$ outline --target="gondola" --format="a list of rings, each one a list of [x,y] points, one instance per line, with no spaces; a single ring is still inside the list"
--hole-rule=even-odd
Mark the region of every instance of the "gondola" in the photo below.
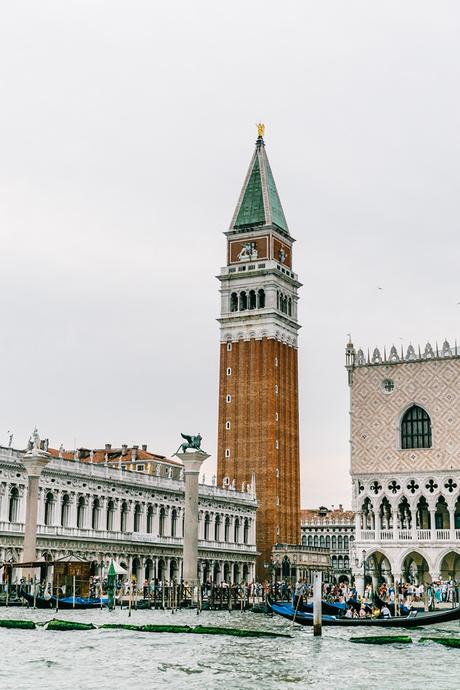
[[[444,623],[460,619],[460,606],[452,609],[448,609],[432,612],[426,612],[419,610],[411,610],[408,615],[386,618],[348,618],[344,616],[340,617],[328,615],[322,615],[321,619],[324,626],[343,626],[354,627],[371,626],[383,628],[391,627],[410,628]],[[275,604],[268,596],[267,603],[272,612],[301,625],[309,626],[313,626],[313,614],[308,612],[300,611],[295,611],[291,604]]]
[[[340,617],[345,614],[348,606],[344,603],[335,602],[330,603],[323,600],[322,603],[322,613],[325,615],[329,615],[333,616]],[[300,602],[296,610],[308,613],[313,613],[313,604],[305,604],[302,602]]]
[[[68,597],[58,598],[53,595],[48,598],[40,596],[35,596],[22,590],[21,590],[20,594],[28,603],[30,605],[40,609],[88,609],[97,609],[102,607],[100,606],[107,606],[108,600],[107,598],[102,598],[102,603],[100,598],[87,598],[76,596],[74,601],[74,597]]]

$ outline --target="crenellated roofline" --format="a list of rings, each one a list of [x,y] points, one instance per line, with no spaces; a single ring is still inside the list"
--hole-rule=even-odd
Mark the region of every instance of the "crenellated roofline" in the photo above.
[[[351,341],[348,342],[346,348],[346,368],[351,369],[358,367],[388,365],[404,363],[460,358],[460,350],[455,340],[455,346],[451,346],[446,339],[440,349],[437,342],[434,348],[428,341],[423,351],[419,345],[416,350],[414,346],[410,343],[405,353],[402,344],[399,350],[393,344],[387,353],[385,346],[382,353],[378,347],[374,348],[372,356],[368,348],[366,355],[362,348],[355,349]]]

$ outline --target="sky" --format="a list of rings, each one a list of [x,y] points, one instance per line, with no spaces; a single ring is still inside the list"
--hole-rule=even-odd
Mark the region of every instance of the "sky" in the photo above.
[[[294,267],[302,283],[298,314],[302,327],[299,340],[302,507],[350,503],[348,393],[343,354],[348,332],[356,345],[371,349],[456,339],[460,312],[459,252],[460,57],[459,53],[460,5],[453,1],[309,1],[157,2],[150,0],[18,0],[0,4],[0,444],[6,444],[11,430],[15,447],[24,447],[34,426],[56,447],[147,444],[152,451],[168,455],[176,451],[182,432],[203,434],[203,447],[211,456],[204,469],[210,479],[215,467],[217,421],[219,314],[218,272],[225,261],[225,236],[255,143],[257,121],[266,123],[266,148],[295,246]]]

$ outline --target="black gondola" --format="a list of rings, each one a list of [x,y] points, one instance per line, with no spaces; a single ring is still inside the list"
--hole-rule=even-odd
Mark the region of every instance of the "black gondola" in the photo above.
[[[322,615],[321,619],[324,626],[346,626],[351,627],[372,626],[385,628],[390,627],[412,628],[423,626],[439,624],[460,619],[460,606],[452,609],[448,609],[432,612],[426,612],[418,610],[412,610],[406,615],[387,618],[358,618],[338,617],[327,615]],[[313,613],[295,611],[291,604],[276,604],[267,597],[267,602],[270,609],[275,613],[285,618],[301,625],[309,626],[313,625]]]

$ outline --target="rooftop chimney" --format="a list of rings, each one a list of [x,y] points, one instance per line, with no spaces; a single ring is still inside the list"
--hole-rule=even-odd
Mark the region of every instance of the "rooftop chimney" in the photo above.
[[[339,510],[342,511],[343,511],[343,505],[341,504],[339,504]]]
[[[142,446],[141,447],[143,451],[147,451],[147,444],[142,444]]]
[[[122,447],[122,456],[125,456],[127,453],[127,444],[123,444]]]
[[[111,445],[110,443],[106,443],[105,445],[105,449],[106,451],[111,450]]]

